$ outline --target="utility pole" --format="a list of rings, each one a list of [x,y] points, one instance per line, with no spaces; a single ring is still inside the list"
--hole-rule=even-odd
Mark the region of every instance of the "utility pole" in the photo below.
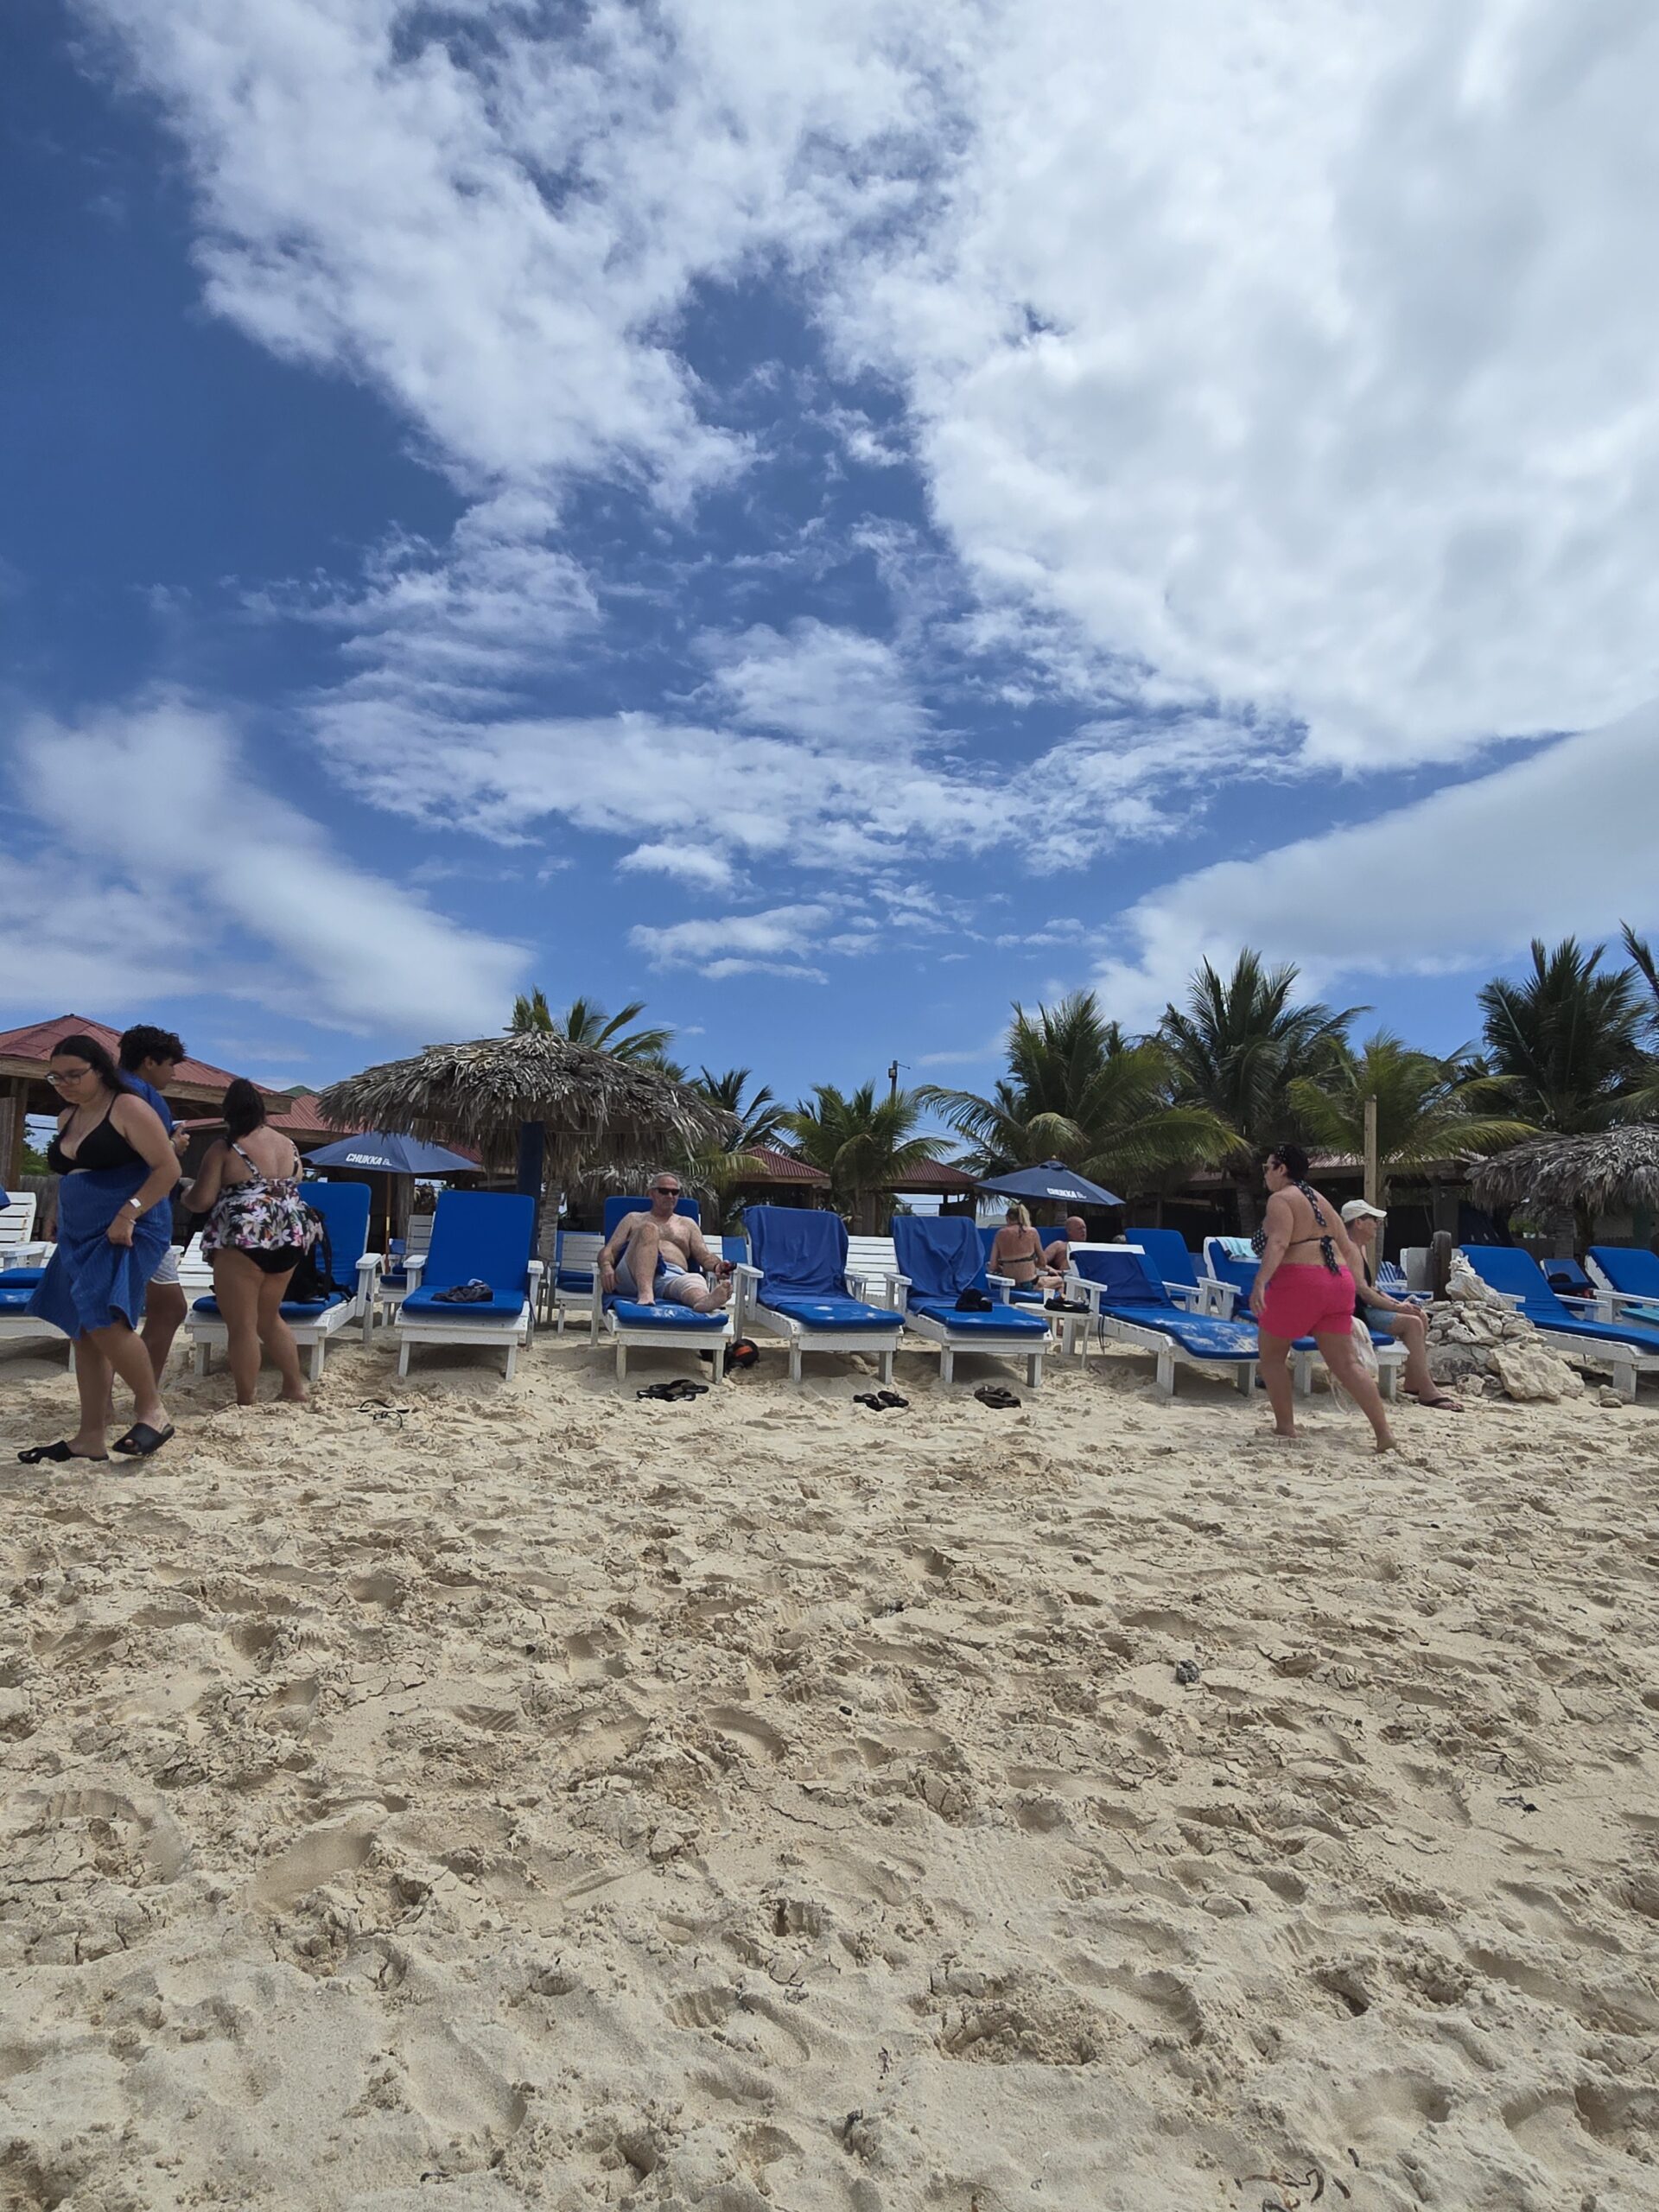
[[[900,1065],[895,1058],[890,1064],[888,1071],[889,1083],[889,1105],[896,1105],[898,1092],[898,1080]]]

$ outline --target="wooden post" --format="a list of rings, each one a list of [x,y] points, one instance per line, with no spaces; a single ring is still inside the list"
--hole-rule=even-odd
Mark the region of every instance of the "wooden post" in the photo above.
[[[518,1135],[516,1186],[518,1192],[533,1198],[536,1208],[531,1251],[539,1253],[546,1130],[543,1122],[521,1123]]]
[[[1378,1115],[1376,1096],[1373,1094],[1367,1096],[1364,1102],[1363,1146],[1363,1197],[1369,1205],[1380,1206],[1381,1176],[1378,1153]],[[1379,1241],[1378,1252],[1379,1262],[1381,1256],[1381,1246]]]
[[[9,1084],[7,1096],[0,1096],[0,1188],[10,1192],[21,1180],[21,1135],[23,1117],[13,1087]]]

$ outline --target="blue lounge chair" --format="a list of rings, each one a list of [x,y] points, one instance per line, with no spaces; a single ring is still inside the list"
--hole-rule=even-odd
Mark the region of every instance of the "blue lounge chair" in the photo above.
[[[1598,1318],[1607,1320],[1631,1319],[1643,1325],[1659,1325],[1659,1255],[1646,1247],[1599,1245],[1589,1248],[1585,1264],[1596,1300]]]
[[[1574,1364],[1610,1370],[1621,1397],[1633,1402],[1640,1374],[1659,1376],[1659,1326],[1646,1326],[1625,1318],[1611,1323],[1595,1319],[1593,1301],[1567,1301],[1551,1288],[1537,1261],[1522,1249],[1484,1245],[1459,1248],[1476,1274],[1543,1332],[1552,1347]]]
[[[1236,1297],[1236,1312],[1242,1319],[1249,1316],[1249,1300],[1260,1264],[1249,1238],[1214,1236],[1205,1239],[1204,1257],[1212,1277],[1218,1284],[1232,1287]],[[1405,1363],[1405,1349],[1389,1330],[1371,1328],[1367,1332],[1377,1360],[1379,1386],[1385,1399],[1393,1402],[1396,1397],[1400,1374]],[[1309,1336],[1294,1341],[1291,1356],[1296,1389],[1300,1395],[1312,1395],[1313,1363],[1319,1355],[1316,1341]]]
[[[1571,1300],[1594,1300],[1595,1289],[1586,1270],[1571,1254],[1564,1255],[1552,1255],[1541,1259],[1540,1265],[1548,1284],[1560,1296]]]
[[[435,1212],[429,1248],[426,1255],[408,1254],[404,1266],[410,1283],[392,1325],[399,1340],[398,1375],[407,1376],[413,1345],[486,1344],[505,1351],[505,1379],[513,1377],[518,1349],[530,1341],[543,1263],[531,1256],[536,1203],[528,1195],[452,1191],[442,1192]],[[488,1300],[461,1304],[442,1299],[440,1293],[476,1280],[490,1286]]]
[[[1087,1300],[1090,1314],[1066,1316],[1064,1348],[1071,1353],[1091,1333],[1155,1354],[1157,1389],[1166,1396],[1173,1394],[1177,1366],[1230,1375],[1240,1392],[1248,1396],[1253,1389],[1259,1349],[1255,1324],[1195,1312],[1178,1303],[1139,1249],[1127,1246],[1081,1249],[1073,1253],[1067,1294]]]
[[[894,1354],[904,1329],[904,1315],[893,1305],[873,1303],[849,1294],[848,1281],[848,1232],[839,1216],[825,1211],[761,1205],[749,1208],[745,1214],[753,1259],[735,1266],[738,1286],[735,1326],[740,1336],[753,1333],[753,1325],[784,1338],[788,1344],[791,1382],[802,1382],[804,1351],[866,1353],[878,1360],[881,1383],[892,1385]]]
[[[302,1185],[302,1195],[326,1222],[334,1283],[329,1297],[316,1300],[284,1300],[280,1309],[300,1348],[309,1351],[308,1375],[314,1383],[321,1374],[329,1340],[353,1322],[360,1322],[365,1345],[372,1330],[380,1259],[368,1249],[372,1191],[367,1184],[312,1181]],[[198,1376],[208,1374],[212,1351],[228,1346],[228,1331],[215,1296],[210,1294],[196,1298],[185,1321]]]
[[[1052,1341],[1047,1319],[1041,1313],[1016,1308],[988,1286],[983,1249],[976,1224],[965,1217],[894,1216],[891,1225],[899,1273],[891,1280],[908,1332],[939,1345],[942,1383],[953,1381],[955,1356],[962,1351],[1001,1358],[1025,1358],[1028,1388],[1040,1387],[1042,1359]],[[970,1290],[995,1297],[991,1311],[957,1311],[957,1297]]]
[[[590,1342],[597,1344],[603,1329],[615,1343],[617,1380],[626,1380],[628,1350],[632,1346],[658,1349],[688,1345],[694,1350],[715,1348],[734,1333],[729,1308],[707,1314],[667,1300],[627,1299],[605,1294],[596,1268],[589,1300]],[[614,1195],[605,1200],[603,1241],[607,1242],[626,1213],[651,1211],[650,1197]],[[683,1197],[677,1204],[675,1212],[697,1222],[701,1213],[696,1201]],[[713,1379],[718,1382],[723,1376],[723,1358],[716,1349],[713,1360]]]
[[[1145,1252],[1150,1272],[1160,1278],[1174,1301],[1192,1310],[1230,1319],[1240,1299],[1235,1284],[1209,1273],[1201,1275],[1183,1234],[1175,1229],[1131,1229],[1125,1231],[1123,1243]]]

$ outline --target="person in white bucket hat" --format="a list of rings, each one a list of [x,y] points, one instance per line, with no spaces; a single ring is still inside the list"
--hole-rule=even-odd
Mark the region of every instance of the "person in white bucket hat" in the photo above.
[[[1402,1387],[1422,1406],[1434,1409],[1462,1411],[1461,1402],[1442,1391],[1431,1376],[1427,1356],[1427,1321],[1415,1304],[1395,1299],[1375,1284],[1378,1225],[1387,1217],[1383,1211],[1360,1198],[1343,1205],[1340,1216],[1363,1267],[1363,1279],[1357,1287],[1356,1317],[1371,1326],[1386,1326],[1408,1351]]]

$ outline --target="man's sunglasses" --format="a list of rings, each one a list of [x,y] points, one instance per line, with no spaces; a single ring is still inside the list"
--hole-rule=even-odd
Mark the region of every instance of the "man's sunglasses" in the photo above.
[[[673,1186],[658,1184],[652,1187],[652,1195],[667,1195],[678,1198],[682,1193],[679,1186]]]

